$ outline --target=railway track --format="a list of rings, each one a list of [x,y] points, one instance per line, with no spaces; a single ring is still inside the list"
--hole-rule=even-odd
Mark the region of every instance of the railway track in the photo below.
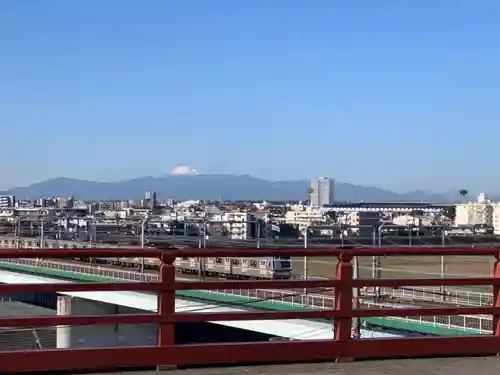
[[[308,290],[306,294],[302,290],[240,289],[235,290],[210,290],[205,292],[209,293],[239,296],[247,298],[249,307],[253,302],[268,301],[303,306],[331,309],[335,307],[335,301],[332,289],[328,291],[314,289]],[[141,281],[148,281],[153,282],[158,280],[158,273],[154,271],[140,273],[126,268],[113,266],[91,266],[83,262],[71,261],[60,262],[52,260],[20,259],[0,261],[33,267],[39,267],[85,275],[107,277],[120,280]],[[387,318],[410,322],[459,329],[470,329],[479,332],[492,332],[492,317],[480,316],[461,316],[428,316],[397,318]],[[411,301],[393,298],[386,302],[379,301],[375,302],[368,296],[361,296],[359,303],[360,307],[365,309],[392,308],[399,308],[411,306],[420,307],[443,306],[443,304],[430,301]],[[189,281],[199,280],[197,277],[189,277],[179,276],[178,280]],[[212,277],[205,280],[217,280]]]
[[[483,293],[476,293],[464,291],[448,291],[446,296],[441,295],[439,291],[426,289],[412,288],[400,288],[394,289],[383,290],[382,295],[390,297],[390,303],[402,304],[416,306],[441,306],[445,305],[452,306],[470,305],[487,306],[492,304],[492,298],[491,294]],[[125,272],[124,277],[131,280],[157,280],[157,271],[145,270],[143,274],[131,271],[132,269],[109,265],[100,265],[98,269],[103,273],[113,274],[119,270]],[[333,290],[329,289],[312,289],[308,290],[308,298],[312,298],[310,294],[316,294],[322,297],[333,297]],[[58,259],[57,263],[62,264],[67,268],[68,272],[75,272],[74,269],[83,265],[79,262],[75,261],[59,261]],[[182,275],[183,280],[197,280],[198,276]],[[218,277],[205,276],[203,280],[218,280]],[[365,300],[374,294],[361,293]],[[298,293],[297,289],[284,292]],[[87,273],[92,271],[86,270]],[[89,266],[85,262],[84,265]]]
[[[90,265],[85,262],[69,260],[61,261],[57,260],[17,259],[13,259],[8,262],[28,266],[45,268],[78,274],[92,275],[112,278],[124,280],[154,282],[158,281],[158,272],[151,270],[144,270],[144,272],[139,272],[129,268],[111,265],[104,265],[98,264]],[[283,302],[306,305],[325,308],[334,308],[335,304],[334,299],[334,290],[323,288],[310,288],[304,293],[304,289],[287,289],[283,290],[261,289],[240,290],[236,293],[232,289],[230,294],[235,294],[259,300],[274,300],[278,299]],[[438,303],[422,300],[423,301],[415,300],[411,301],[403,299],[392,298],[388,301],[374,301],[372,295],[360,295],[360,303],[363,307],[375,308],[379,306],[385,307],[390,306],[415,306],[426,307],[443,305]],[[177,275],[176,279],[180,281],[198,281],[201,279],[196,275]],[[213,281],[220,280],[220,278],[215,276],[204,276],[202,280]],[[221,291],[207,291],[216,293]]]

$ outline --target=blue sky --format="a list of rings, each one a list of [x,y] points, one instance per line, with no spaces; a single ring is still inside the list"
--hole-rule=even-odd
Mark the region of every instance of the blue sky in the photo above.
[[[1,188],[62,176],[101,180],[119,180],[145,175],[163,175],[179,163],[189,165],[204,173],[246,173],[269,179],[295,179],[324,174],[345,181],[402,191],[420,188],[437,191],[466,187],[472,190],[499,191],[497,142],[500,137],[500,2],[483,0],[324,0],[223,0],[73,1],[55,0],[33,1],[1,0],[0,5],[0,125],[2,136]]]

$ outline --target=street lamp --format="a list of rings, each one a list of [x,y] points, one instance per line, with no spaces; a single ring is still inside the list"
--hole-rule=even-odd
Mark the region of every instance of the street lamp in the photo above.
[[[303,279],[306,280],[308,279],[308,257],[306,254],[303,259]],[[308,247],[308,235],[309,225],[307,225],[304,232],[304,246],[303,244],[304,249],[307,249]],[[305,296],[307,293],[307,287],[305,287],[303,292],[304,292]]]
[[[147,216],[142,220],[141,225],[141,248],[144,248],[145,246],[145,231],[148,220],[148,218]],[[141,257],[141,261],[140,270],[141,275],[145,274],[144,273],[145,263],[145,258],[143,257]]]
[[[41,217],[40,234],[40,248],[44,248],[45,244],[45,240],[44,236],[45,230],[44,223],[45,225],[45,219],[48,217],[43,216]]]
[[[352,324],[352,338],[361,338],[361,324],[360,317],[354,317]],[[354,309],[360,309],[360,288],[356,286],[353,290],[353,304]],[[354,256],[353,261],[354,261],[353,268],[353,279],[355,280],[359,278],[359,267],[358,256]]]
[[[378,256],[373,256],[372,261],[372,278],[376,279],[380,279],[381,277],[381,264],[380,257]],[[378,228],[378,247],[382,249],[382,231],[386,223],[384,222],[379,222],[380,224]],[[381,295],[379,286],[375,287],[375,297],[379,300]]]
[[[372,277],[375,278],[380,278],[380,259],[377,255],[372,258]],[[382,246],[382,232],[385,225],[385,223],[381,222],[378,228],[378,247],[381,248]]]
[[[94,235],[95,227],[95,223],[93,223],[92,218],[88,218],[87,221],[87,230],[89,238],[88,237],[89,243],[89,248],[92,248],[93,239]]]
[[[15,247],[18,248],[19,248],[20,231],[21,219],[16,212],[15,217],[15,234],[14,232],[15,238]]]
[[[445,260],[443,254],[440,258],[440,277],[444,279],[445,269]],[[441,244],[443,248],[446,247],[445,232],[444,228],[442,226],[441,229]],[[446,299],[446,290],[444,285],[441,285],[440,288],[441,300],[443,303]]]

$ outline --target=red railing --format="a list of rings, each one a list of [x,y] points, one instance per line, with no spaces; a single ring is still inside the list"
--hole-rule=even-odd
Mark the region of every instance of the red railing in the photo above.
[[[448,248],[365,248],[361,249],[309,249],[265,250],[198,249],[161,251],[136,249],[86,250],[0,250],[0,258],[63,258],[86,257],[154,257],[162,259],[159,283],[122,282],[112,283],[0,284],[0,293],[26,292],[134,291],[139,292],[150,291],[158,293],[158,312],[132,315],[92,316],[23,317],[0,318],[0,327],[26,327],[99,324],[154,323],[158,325],[157,346],[108,348],[35,350],[0,352],[0,373],[34,371],[115,369],[129,367],[156,366],[179,366],[199,364],[245,363],[330,360],[349,360],[361,358],[439,356],[448,355],[493,355],[500,352],[500,249]],[[173,262],[176,256],[191,257],[257,257],[275,255],[304,256],[335,256],[339,259],[334,278],[326,280],[248,281],[232,281],[176,282]],[[335,288],[336,304],[334,309],[320,310],[260,312],[256,311],[213,313],[175,313],[175,290],[234,289]],[[333,320],[334,340],[282,341],[247,343],[175,345],[175,322],[202,322],[246,320],[298,319],[324,318]],[[354,256],[391,256],[428,255],[447,256],[488,255],[496,257],[492,278],[420,279],[353,279],[353,267],[351,263]],[[457,286],[462,285],[493,285],[493,307],[404,308],[398,309],[383,308],[374,310],[353,308],[352,300],[354,287],[440,286],[439,285]],[[493,335],[365,339],[351,338],[352,317],[364,317],[454,315],[493,314]]]

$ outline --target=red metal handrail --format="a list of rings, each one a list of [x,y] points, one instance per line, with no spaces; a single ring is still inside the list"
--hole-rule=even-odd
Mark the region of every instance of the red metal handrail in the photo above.
[[[127,291],[150,291],[158,293],[158,313],[132,315],[32,317],[0,318],[0,327],[27,327],[55,325],[123,324],[158,323],[158,345],[149,347],[39,350],[0,352],[0,373],[31,371],[98,369],[144,366],[172,366],[198,364],[293,361],[330,360],[341,359],[410,356],[416,357],[432,355],[486,355],[500,353],[500,249],[442,248],[392,248],[385,249],[255,250],[202,249],[165,251],[136,249],[116,250],[12,250],[0,251],[0,258],[39,258],[110,257],[119,255],[123,257],[158,257],[162,260],[159,283],[119,282],[115,283],[49,284],[20,284],[0,285],[0,293],[24,292]],[[175,270],[173,263],[176,256],[254,256],[283,255],[314,255],[337,256],[339,260],[334,280],[261,281],[223,281],[189,282],[175,281]],[[246,288],[301,288],[306,287],[335,287],[335,308],[327,310],[259,312],[255,311],[192,314],[175,312],[175,290]],[[237,320],[290,319],[323,318],[333,319],[334,340],[327,340],[218,344],[174,345],[175,322],[197,322]],[[372,256],[376,255],[495,255],[496,259],[492,278],[416,279],[401,279],[353,280],[352,256]],[[434,286],[443,285],[494,285],[494,305],[490,307],[422,308],[401,309],[353,310],[353,287],[374,286],[395,286],[418,285]],[[479,336],[365,339],[359,340],[351,337],[352,317],[455,315],[460,314],[493,314],[493,334]]]

